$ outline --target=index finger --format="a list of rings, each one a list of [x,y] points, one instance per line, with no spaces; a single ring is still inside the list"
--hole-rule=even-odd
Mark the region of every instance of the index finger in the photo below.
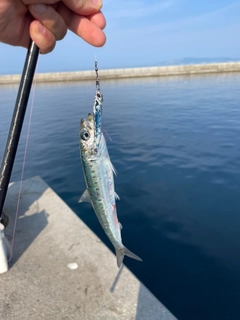
[[[83,15],[91,15],[100,11],[102,7],[102,0],[61,0],[63,1],[57,0],[22,0],[22,2],[26,5],[36,4],[41,3],[51,5],[62,2],[70,9],[74,12]]]
[[[90,15],[96,13],[100,11],[102,7],[102,0],[62,0],[63,3],[74,12],[85,16]]]
[[[70,30],[80,37],[85,41],[90,44],[94,46],[99,47],[104,45],[106,41],[106,37],[102,30],[105,27],[106,23],[105,19],[102,13],[100,12],[94,15],[87,16],[78,15],[68,8],[61,2],[57,10],[64,20],[69,30]]]

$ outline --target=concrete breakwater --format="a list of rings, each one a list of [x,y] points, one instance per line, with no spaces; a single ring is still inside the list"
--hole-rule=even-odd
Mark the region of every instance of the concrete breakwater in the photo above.
[[[168,66],[150,67],[136,68],[116,69],[100,70],[100,74],[101,80],[106,79],[136,78],[141,77],[169,76],[182,75],[204,74],[213,73],[240,72],[240,62],[229,62],[225,63],[218,63],[202,64],[186,65]],[[95,79],[95,73],[94,69],[89,71],[62,72],[48,73],[41,73],[34,75],[37,83],[57,82],[80,81],[84,81],[91,80]],[[4,75],[0,77],[0,84],[18,84],[20,80],[20,75]]]
[[[17,222],[13,255],[9,271],[0,275],[1,288],[0,293],[0,319],[5,320],[22,319],[41,320],[73,320],[77,319],[86,320],[177,320],[173,314],[135,277],[125,265],[118,269],[116,263],[116,257],[84,223],[40,177],[35,177],[21,182],[22,190]],[[14,224],[14,214],[16,210],[20,182],[10,184],[7,195],[5,207],[5,213],[11,218],[5,234],[8,239],[12,240]]]

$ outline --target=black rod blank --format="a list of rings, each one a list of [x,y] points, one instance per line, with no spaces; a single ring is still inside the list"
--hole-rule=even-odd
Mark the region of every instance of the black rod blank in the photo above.
[[[26,110],[31,88],[34,75],[39,53],[39,49],[33,41],[31,41],[28,49],[24,66],[20,83],[17,97],[15,107],[13,114],[8,137],[2,162],[0,173],[0,220],[3,224],[5,219],[3,213],[3,208],[11,175],[16,153]]]

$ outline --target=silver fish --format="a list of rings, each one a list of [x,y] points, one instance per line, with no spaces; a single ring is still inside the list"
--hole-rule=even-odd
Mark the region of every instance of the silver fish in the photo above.
[[[117,173],[116,172],[110,160],[105,140],[101,128],[101,122],[98,121],[101,119],[101,108],[102,98],[97,96],[98,101],[96,106],[100,107],[97,113],[95,111],[96,100],[95,98],[93,115],[89,114],[87,119],[81,119],[80,126],[80,152],[82,165],[87,189],[80,198],[79,202],[90,202],[103,229],[116,250],[117,262],[118,267],[121,266],[124,256],[125,255],[138,260],[143,261],[139,257],[130,251],[122,244],[121,233],[121,229],[122,227],[118,220],[116,208],[116,203],[115,198],[120,199],[116,193],[115,194],[113,173]]]

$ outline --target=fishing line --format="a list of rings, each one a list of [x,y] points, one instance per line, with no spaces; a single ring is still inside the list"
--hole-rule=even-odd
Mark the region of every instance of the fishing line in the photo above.
[[[36,86],[36,78],[34,78],[33,85],[32,96],[30,109],[29,114],[29,118],[27,130],[25,147],[24,152],[22,167],[20,181],[18,195],[16,209],[14,223],[13,229],[12,238],[10,249],[10,255],[8,261],[9,262],[11,261],[13,253],[13,249],[15,237],[16,230],[18,217],[19,215],[19,210],[20,200],[22,189],[23,178],[25,169],[26,160],[27,152],[29,141],[30,132],[32,116],[34,103],[35,94]],[[37,62],[36,69],[36,74],[38,69],[38,64]]]
[[[112,143],[112,140],[110,136],[106,130],[106,129],[103,128],[104,134],[105,132],[107,136]]]

